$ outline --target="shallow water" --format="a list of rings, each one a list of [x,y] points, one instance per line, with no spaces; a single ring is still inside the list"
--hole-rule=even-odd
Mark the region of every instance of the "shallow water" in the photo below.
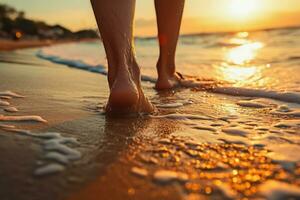
[[[299,79],[300,73],[300,42],[298,39],[300,35],[300,29],[291,28],[289,29],[277,29],[273,30],[252,32],[209,34],[203,34],[188,36],[181,36],[179,42],[176,60],[177,64],[177,70],[181,73],[207,79],[208,78],[230,84],[231,86],[256,89],[281,91],[300,92],[300,83]],[[83,69],[102,73],[106,73],[106,59],[103,46],[100,42],[87,42],[89,43],[66,44],[43,48],[39,55],[42,57],[56,62]],[[140,38],[135,40],[137,58],[142,68],[142,74],[151,80],[156,79],[156,73],[155,66],[158,56],[158,47],[156,39],[150,38]]]

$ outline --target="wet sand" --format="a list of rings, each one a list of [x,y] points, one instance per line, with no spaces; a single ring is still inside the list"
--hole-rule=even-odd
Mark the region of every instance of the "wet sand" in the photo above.
[[[32,48],[36,47],[47,46],[53,44],[54,42],[50,40],[24,40],[18,41],[8,40],[0,39],[0,51],[14,50],[18,49],[27,48]]]
[[[18,111],[12,113],[5,111],[6,105],[0,106],[0,115],[4,119],[8,116],[40,116],[48,122],[28,121],[0,121],[0,155],[1,159],[0,172],[0,197],[5,200],[66,199],[70,200],[85,199],[238,199],[285,199],[289,197],[299,198],[300,175],[299,150],[299,127],[297,117],[288,115],[288,111],[283,116],[281,110],[287,110],[280,102],[265,100],[255,100],[244,97],[235,97],[183,89],[167,92],[155,92],[152,83],[143,82],[143,86],[151,101],[159,107],[159,112],[152,116],[117,118],[104,117],[102,109],[108,96],[106,77],[98,74],[65,67],[42,60],[34,56],[36,50],[25,50],[0,54],[0,58],[6,61],[0,63],[0,72],[1,76],[0,93],[9,90],[26,97],[18,98],[2,94],[2,100],[8,102],[10,107],[15,107]],[[297,104],[289,104],[288,109],[297,108]],[[60,133],[60,136],[48,133]]]
[[[47,123],[31,122],[0,122],[0,124],[15,125],[18,129],[27,130],[37,133],[58,132],[65,136],[76,138],[80,144],[77,148],[83,155],[81,159],[73,163],[66,165],[66,171],[52,175],[35,176],[34,172],[39,166],[52,161],[43,159],[44,153],[40,139],[19,133],[6,131],[0,128],[0,155],[2,159],[0,167],[0,198],[9,200],[16,199],[20,200],[49,199],[76,199],[82,195],[80,199],[132,199],[128,192],[133,187],[143,185],[137,197],[143,197],[145,190],[154,193],[147,198],[167,196],[177,199],[176,189],[168,186],[162,195],[159,190],[160,187],[130,175],[130,170],[133,163],[126,159],[126,153],[134,142],[135,135],[142,133],[145,126],[150,123],[149,120],[125,119],[106,119],[104,115],[97,111],[98,107],[104,105],[108,93],[107,88],[106,77],[99,75],[74,69],[70,69],[41,60],[32,55],[31,50],[17,52],[2,53],[1,57],[12,62],[0,63],[1,84],[0,91],[12,90],[17,93],[25,95],[27,97],[9,99],[11,106],[15,106],[19,111],[15,113],[8,113],[3,110],[4,106],[0,106],[0,115],[35,115],[40,116],[47,120]],[[84,190],[92,190],[93,185],[100,185],[100,189],[92,193],[85,194]]]

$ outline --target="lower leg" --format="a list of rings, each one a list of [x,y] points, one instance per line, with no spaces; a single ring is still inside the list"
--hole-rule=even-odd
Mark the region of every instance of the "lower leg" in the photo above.
[[[185,0],[155,0],[155,4],[157,19],[158,34],[160,50],[160,54],[157,65],[158,76],[158,80],[156,86],[157,89],[168,89],[173,87],[178,84],[178,78],[175,72],[175,57],[177,42],[178,40],[183,11],[184,5]]]
[[[144,96],[141,86],[140,77],[140,69],[136,62],[133,49],[133,24],[135,4],[135,0],[91,0],[94,12],[102,38],[108,62],[108,79],[110,90],[110,94],[106,110],[109,112],[149,112],[153,109],[151,105]]]

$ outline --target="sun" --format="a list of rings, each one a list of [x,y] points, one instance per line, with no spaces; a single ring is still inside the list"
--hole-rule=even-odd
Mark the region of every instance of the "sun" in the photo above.
[[[258,0],[229,0],[228,4],[229,6],[229,11],[231,16],[236,19],[241,19],[250,17],[252,15],[256,14],[260,7],[260,1]]]

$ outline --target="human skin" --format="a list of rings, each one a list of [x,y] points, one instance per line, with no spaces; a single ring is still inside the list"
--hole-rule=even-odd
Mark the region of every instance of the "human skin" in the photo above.
[[[141,87],[141,77],[140,68],[136,61],[133,40],[133,26],[135,6],[135,0],[91,0],[92,5],[103,42],[108,62],[108,80],[110,93],[106,109],[107,113],[150,113],[154,111],[154,107],[145,96]],[[157,63],[158,79],[156,86],[157,89],[169,89],[178,85],[179,80],[175,72],[175,54],[184,4],[184,0],[156,0],[155,5],[158,24],[158,32],[160,47],[160,55]]]
[[[185,0],[155,0],[155,5],[157,20],[158,36],[160,49],[160,53],[159,58],[157,64],[158,79],[156,85],[156,89],[162,90],[165,89],[169,89],[175,87],[179,85],[179,78],[176,74],[175,59],[176,49],[180,28],[184,6]]]

